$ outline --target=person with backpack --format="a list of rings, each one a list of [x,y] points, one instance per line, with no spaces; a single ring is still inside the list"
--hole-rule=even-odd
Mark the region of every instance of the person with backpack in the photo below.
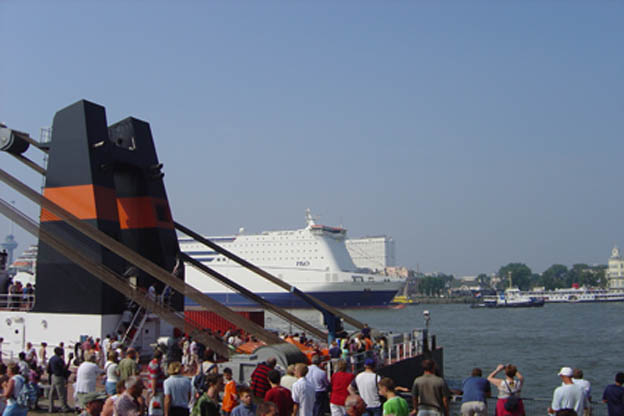
[[[515,365],[509,364],[505,365],[501,364],[487,377],[488,381],[498,388],[498,399],[496,405],[496,416],[526,416],[523,402],[520,397],[520,393],[524,382],[524,378]],[[504,370],[505,378],[497,378],[496,375]]]
[[[219,393],[223,388],[222,376],[216,373],[210,373],[205,376],[204,384],[201,388],[202,394],[197,400],[192,409],[191,416],[219,416]]]
[[[26,380],[20,373],[18,365],[15,363],[10,363],[7,367],[7,373],[9,380],[3,396],[7,401],[7,405],[3,412],[2,416],[26,416],[28,411],[29,405],[28,400],[23,391],[26,384]]]

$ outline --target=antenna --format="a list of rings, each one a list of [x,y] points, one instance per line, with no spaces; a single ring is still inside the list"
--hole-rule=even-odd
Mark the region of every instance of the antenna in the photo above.
[[[10,234],[13,235],[14,231],[14,223],[11,219],[10,221]],[[15,206],[15,201],[13,200],[9,202],[12,204],[14,208]]]

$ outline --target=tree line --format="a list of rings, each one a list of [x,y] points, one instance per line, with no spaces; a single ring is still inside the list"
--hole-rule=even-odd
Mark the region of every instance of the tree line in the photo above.
[[[543,287],[547,290],[552,290],[560,288],[569,288],[576,284],[589,287],[607,287],[606,270],[605,265],[591,266],[583,263],[575,264],[570,268],[564,265],[556,264],[551,266],[541,274],[535,273],[524,263],[511,263],[500,267],[495,279],[483,273],[478,275],[476,280],[481,288],[489,288],[499,290],[503,290],[509,287],[511,278],[511,286],[524,290],[529,290],[535,287]],[[422,295],[429,296],[439,296],[447,292],[451,286],[454,279],[453,275],[440,274],[435,276],[424,276],[417,278],[409,288]]]

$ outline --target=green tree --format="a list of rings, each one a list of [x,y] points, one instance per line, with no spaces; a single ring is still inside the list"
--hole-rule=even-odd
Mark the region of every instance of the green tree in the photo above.
[[[596,275],[598,283],[598,286],[602,288],[606,288],[608,284],[608,282],[606,278],[606,272],[607,266],[602,265],[600,266],[595,266],[594,268]]]
[[[554,264],[542,273],[540,281],[540,284],[545,287],[546,290],[553,290],[553,289],[566,287],[568,278],[569,272],[568,268],[564,265],[558,264]]]
[[[591,287],[602,286],[606,284],[605,271],[604,266],[589,266],[586,264],[575,264],[570,271],[567,281],[567,286],[569,287],[573,284],[578,284],[581,286],[586,286]]]
[[[481,288],[485,288],[490,287],[491,283],[491,278],[485,274],[482,273],[477,276],[476,280]]]
[[[510,263],[505,266],[501,267],[498,272],[498,276],[507,284],[503,287],[508,287],[509,282],[509,278],[511,278],[512,286],[517,286],[521,290],[526,290],[530,289],[532,272],[529,267],[522,263]]]
[[[455,278],[451,275],[441,275],[439,276],[427,276],[419,279],[418,292],[424,295],[429,296],[439,296],[445,292],[446,292],[448,283]]]

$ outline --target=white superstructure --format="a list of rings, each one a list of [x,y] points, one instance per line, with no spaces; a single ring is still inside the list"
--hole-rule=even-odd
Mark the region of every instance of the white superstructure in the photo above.
[[[378,271],[383,271],[387,267],[392,267],[396,266],[395,251],[395,244],[393,238],[385,236],[376,236],[357,238],[351,238],[346,240],[346,247],[355,265],[360,268],[365,268]]]
[[[347,307],[387,305],[405,280],[399,278],[362,272],[354,263],[345,246],[346,229],[317,225],[308,210],[306,215],[307,227],[298,230],[268,231],[253,235],[243,234],[222,237],[205,237],[210,240],[303,291],[316,297],[331,305]],[[307,306],[297,298],[259,276],[241,267],[236,263],[213,251],[202,244],[182,237],[179,241],[182,251],[275,304],[285,307],[296,307]],[[250,306],[256,305],[187,264],[185,281],[199,290],[228,305]]]
[[[589,302],[615,302],[624,301],[624,290],[589,288],[582,287],[580,288],[562,288],[549,291],[545,290],[534,290],[525,292],[521,292],[526,295],[542,299],[547,303],[566,303]]]

